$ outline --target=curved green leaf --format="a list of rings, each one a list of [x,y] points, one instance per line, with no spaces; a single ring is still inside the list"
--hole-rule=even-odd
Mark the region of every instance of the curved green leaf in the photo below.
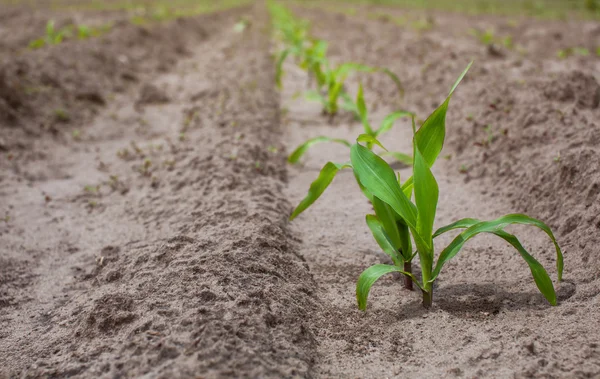
[[[377,138],[372,135],[368,134],[362,134],[358,136],[356,141],[359,142],[366,143],[368,147],[371,147],[372,145],[376,145],[387,151],[387,150],[381,143]]]
[[[383,72],[389,76],[396,85],[397,88],[399,92],[401,98],[404,97],[405,91],[403,86],[398,76],[388,69],[386,68],[380,68],[379,70]]]
[[[415,116],[414,113],[409,112],[405,111],[397,111],[387,115],[382,122],[379,129],[375,132],[375,136],[378,136],[386,132],[390,129],[391,129],[395,121],[398,119],[406,116],[413,117]]]
[[[317,179],[311,183],[309,190],[307,195],[293,211],[289,219],[292,220],[300,214],[316,201],[322,194],[330,184],[339,170],[353,167],[349,164],[339,164],[328,162],[321,170]]]
[[[298,161],[306,152],[310,147],[318,143],[329,142],[339,143],[349,147],[352,145],[347,141],[348,140],[327,137],[323,136],[319,136],[308,140],[299,146],[289,155],[288,160],[289,163],[297,163]]]
[[[444,264],[458,253],[462,247],[469,239],[482,232],[491,233],[498,235],[499,230],[501,233],[507,225],[518,224],[536,226],[545,232],[550,238],[554,244],[557,255],[557,262],[558,280],[561,282],[564,264],[562,252],[550,228],[543,222],[523,214],[511,214],[501,217],[495,220],[479,222],[470,226],[453,240],[441,253],[430,281],[434,281]],[[443,232],[439,233],[439,229],[435,234],[438,235],[453,228],[465,227],[474,219],[463,219],[446,227],[442,228]]]
[[[398,272],[409,277],[421,288],[422,288],[417,279],[410,273],[404,271],[400,268],[396,266],[383,264],[376,264],[363,271],[359,277],[356,288],[356,295],[359,309],[365,311],[367,306],[367,301],[370,290],[373,284],[382,276],[389,273]]]
[[[556,305],[556,294],[551,280],[547,272],[544,268],[522,245],[516,236],[515,236],[502,230],[490,232],[503,239],[515,248],[527,263],[529,267],[537,287],[551,305]],[[456,229],[468,228],[481,222],[480,220],[470,218],[466,218],[453,223],[438,229],[434,235],[436,237],[448,231]]]
[[[396,179],[395,173],[385,161],[365,147],[355,143],[351,148],[351,159],[354,170],[360,182],[369,192],[391,206],[406,222],[409,227],[416,228],[416,223],[417,213],[415,205],[404,195]]]
[[[386,231],[383,224],[376,215],[366,215],[366,222],[368,226],[371,231],[374,238],[380,247],[392,260],[396,266],[400,266],[403,262],[403,258],[399,255],[398,250],[391,238]]]
[[[482,221],[477,219],[471,218],[465,218],[455,222],[437,229],[433,235],[433,239],[440,235],[452,230],[459,229],[465,229],[470,227]]]

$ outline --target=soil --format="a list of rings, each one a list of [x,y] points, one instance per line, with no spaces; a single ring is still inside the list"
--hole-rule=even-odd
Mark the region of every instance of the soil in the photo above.
[[[539,293],[523,260],[502,241],[488,235],[475,238],[441,272],[430,311],[421,306],[420,293],[403,289],[400,277],[385,277],[373,287],[366,313],[357,310],[354,290],[359,273],[373,263],[387,262],[363,222],[371,207],[357,187],[351,172],[342,171],[319,201],[291,223],[286,219],[326,161],[347,162],[347,147],[316,144],[297,166],[286,165],[285,155],[305,139],[320,135],[354,139],[362,126],[344,113],[330,121],[317,105],[295,95],[307,89],[307,75],[288,60],[281,93],[275,89],[273,51],[266,10],[261,4],[144,27],[130,25],[118,12],[85,17],[120,20],[106,36],[29,51],[19,49],[46,25],[42,14],[10,7],[0,11],[0,20],[30,19],[25,28],[0,47],[0,377],[313,377],[318,378],[447,377],[600,378],[600,266],[596,261],[600,219],[600,124],[600,60],[593,55],[558,58],[557,51],[573,46],[600,47],[600,24],[592,21],[545,21],[367,7],[350,16],[319,9],[293,8],[298,15],[311,20],[313,34],[328,41],[332,61],[355,61],[389,68],[401,78],[407,94],[402,100],[386,75],[354,75],[347,84],[352,93],[362,81],[374,125],[393,109],[409,109],[423,118],[442,102],[455,79],[471,59],[476,62],[449,104],[446,147],[434,170],[440,189],[437,227],[466,216],[487,219],[519,211],[544,220],[553,228],[565,255],[564,281],[557,283],[554,250],[546,235],[528,226],[510,228],[551,273],[560,303],[552,308]],[[411,127],[404,119],[382,141],[394,150],[410,152]],[[471,28],[512,36],[513,47],[484,45],[472,35]],[[429,21],[429,28],[395,24],[390,16]],[[243,17],[253,20],[241,34],[232,27]],[[450,241],[451,235],[436,240],[437,249]],[[404,178],[410,171],[398,166]]]

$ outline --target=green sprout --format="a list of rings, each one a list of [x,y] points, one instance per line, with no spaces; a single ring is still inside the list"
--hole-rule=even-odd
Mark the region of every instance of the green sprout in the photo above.
[[[488,29],[484,31],[479,30],[472,28],[469,33],[479,40],[483,45],[488,46],[495,44],[498,45],[502,45],[508,49],[510,49],[513,47],[513,43],[512,36],[508,35],[503,37],[496,35],[492,29]]]
[[[401,98],[404,94],[404,89],[397,75],[385,68],[372,67],[356,63],[343,63],[332,67],[326,56],[328,44],[324,41],[309,38],[308,23],[304,21],[296,19],[291,12],[281,5],[271,2],[269,6],[273,20],[274,27],[287,47],[276,56],[276,68],[275,79],[277,87],[281,89],[282,85],[283,69],[283,64],[289,56],[295,56],[300,67],[308,72],[310,79],[315,81],[316,89],[307,92],[305,96],[307,100],[316,101],[322,104],[324,113],[333,116],[338,112],[340,98],[346,101],[341,105],[347,110],[354,111],[349,95],[345,92],[344,85],[349,75],[354,72],[365,72],[369,73],[382,72],[391,78],[398,89]]]
[[[69,113],[65,110],[61,108],[58,108],[54,110],[54,116],[57,121],[62,122],[69,122],[71,119],[71,117]]]
[[[34,49],[40,48],[49,45],[56,45],[61,43],[65,38],[70,36],[71,32],[71,27],[69,26],[63,28],[59,30],[55,28],[55,24],[54,20],[49,20],[46,25],[46,30],[44,36],[29,43],[29,48]]]
[[[558,281],[562,281],[563,265],[563,255],[550,228],[543,222],[523,214],[509,214],[490,221],[482,221],[471,218],[462,219],[441,228],[434,232],[433,228],[439,197],[438,185],[431,169],[442,149],[446,133],[445,122],[446,113],[452,94],[469,69],[470,64],[457,80],[445,101],[434,111],[418,130],[414,130],[413,145],[413,175],[402,184],[393,169],[380,157],[357,141],[351,148],[351,166],[358,181],[372,197],[387,205],[390,215],[375,211],[375,215],[367,215],[367,223],[382,250],[390,256],[394,264],[376,264],[366,269],[358,278],[356,292],[358,307],[362,310],[366,309],[368,295],[373,284],[383,275],[398,272],[411,279],[422,291],[424,307],[428,308],[432,305],[433,295],[433,284],[438,277],[444,265],[458,253],[469,239],[481,233],[491,233],[501,238],[514,247],[530,268],[534,281],[543,296],[553,305],[558,304],[552,281],[546,270],[523,246],[517,237],[503,230],[510,224],[537,226],[548,235],[554,244],[557,256]],[[392,221],[401,221],[412,235],[421,266],[421,281],[401,265],[409,254],[398,250],[394,236],[390,235]],[[447,232],[459,229],[464,230],[441,251],[436,262],[434,239]]]
[[[82,140],[81,139],[81,134],[80,130],[76,129],[77,130],[73,130],[71,134],[73,139],[73,140],[78,141]]]
[[[572,56],[589,56],[590,52],[589,49],[582,47],[567,47],[569,48],[562,49],[557,52],[557,57],[561,59],[565,59]]]

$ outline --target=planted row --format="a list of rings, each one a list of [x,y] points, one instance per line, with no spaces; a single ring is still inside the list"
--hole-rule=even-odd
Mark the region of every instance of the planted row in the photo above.
[[[270,2],[269,8],[273,21],[274,29],[284,47],[277,55],[276,66],[276,82],[278,87],[282,88],[283,64],[288,58],[292,57],[301,69],[307,72],[311,83],[314,88],[305,92],[305,99],[321,103],[325,115],[333,116],[338,113],[340,108],[354,113],[364,126],[364,133],[376,138],[391,129],[397,119],[413,115],[409,112],[400,110],[391,113],[386,117],[378,128],[373,128],[369,119],[361,84],[355,97],[351,96],[345,87],[345,83],[350,74],[358,72],[371,73],[382,73],[388,76],[394,83],[398,91],[399,98],[404,97],[404,89],[398,76],[388,69],[379,67],[374,67],[352,62],[348,62],[335,65],[327,58],[327,51],[328,45],[326,41],[310,37],[308,21],[298,19],[286,8],[278,3]],[[317,136],[308,140],[292,152],[288,159],[290,163],[297,163],[304,153],[313,145],[324,142],[330,142],[339,143],[350,147],[351,143],[346,140],[332,138],[324,136]],[[410,155],[398,152],[387,153],[399,161],[408,165],[413,164]],[[369,149],[374,146],[369,143]]]
[[[406,112],[388,116],[380,128],[374,130],[366,120],[367,111],[363,96],[363,89],[360,85],[355,104],[355,110],[363,123],[365,133],[359,135],[354,143],[344,140],[335,140],[322,137],[309,141],[294,151],[289,160],[295,162],[310,145],[322,141],[331,141],[341,143],[350,147],[349,161],[342,163],[327,162],[316,179],[311,185],[307,195],[294,210],[289,219],[294,219],[316,201],[326,189],[340,170],[349,169],[353,171],[358,186],[373,206],[374,214],[366,215],[366,223],[383,252],[390,257],[392,264],[377,264],[364,270],[357,280],[356,292],[358,307],[362,310],[366,309],[368,296],[373,284],[384,275],[396,272],[406,276],[405,287],[411,289],[413,283],[422,291],[423,307],[430,307],[433,300],[433,285],[445,264],[458,254],[467,241],[481,233],[490,233],[502,239],[515,249],[529,267],[536,286],[550,304],[557,305],[557,298],[553,283],[547,271],[525,248],[518,238],[505,230],[507,226],[516,224],[534,226],[545,232],[552,242],[556,253],[556,265],[558,280],[562,280],[563,268],[563,257],[562,252],[551,229],[541,221],[523,214],[508,214],[493,220],[485,221],[472,218],[461,219],[435,230],[434,225],[439,197],[439,187],[431,169],[442,150],[446,134],[446,114],[453,93],[470,68],[470,63],[456,81],[444,102],[417,129],[414,114]],[[395,117],[411,116],[413,133],[413,156],[409,163],[412,167],[412,176],[403,181],[382,157],[389,154],[378,138],[381,132],[389,129]],[[294,54],[306,45],[301,37],[307,35],[305,23],[287,23],[289,38],[294,40]],[[434,241],[438,236],[454,230],[462,231],[437,254]],[[412,271],[412,259],[419,258],[420,275]],[[379,146],[383,152],[378,154],[374,151],[373,146]],[[276,12],[288,12],[281,7]],[[284,13],[284,17],[292,17]]]

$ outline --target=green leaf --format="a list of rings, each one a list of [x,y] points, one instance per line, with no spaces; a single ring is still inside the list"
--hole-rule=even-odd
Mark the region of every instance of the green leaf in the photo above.
[[[395,213],[391,207],[376,197],[373,197],[372,202],[373,207],[376,215],[378,219],[381,223],[390,240],[395,251],[397,251],[402,248],[402,244],[397,224],[397,219]]]
[[[482,232],[497,234],[496,232],[501,231],[507,226],[513,224],[518,224],[536,226],[545,232],[550,238],[554,244],[557,256],[557,262],[558,280],[561,281],[564,266],[564,262],[562,252],[550,228],[543,222],[523,214],[510,214],[491,221],[482,221],[470,226],[453,240],[441,253],[435,268],[431,281],[436,278],[444,264],[458,253],[462,247],[469,239]],[[460,227],[464,227],[474,219],[464,219],[441,229],[442,232],[436,231],[436,236],[446,231]]]
[[[472,60],[458,78],[452,87],[450,92],[449,93],[448,97],[452,96],[455,90],[466,75],[473,63],[473,61]]]
[[[401,189],[394,172],[384,160],[363,146],[355,143],[351,148],[351,159],[354,170],[360,182],[369,192],[391,206],[406,222],[408,226],[414,228],[416,224],[417,213],[415,205],[405,196]]]
[[[398,76],[388,69],[386,68],[380,68],[379,70],[383,72],[389,76],[396,85],[397,88],[399,92],[401,98],[404,97],[405,91],[403,86]]]
[[[410,234],[410,230],[403,220],[397,220],[397,229],[400,236],[401,245],[400,249],[403,257],[405,261],[410,261],[412,258],[412,243]]]
[[[358,306],[360,310],[366,311],[368,295],[373,284],[382,276],[389,273],[398,272],[409,277],[421,288],[420,284],[413,275],[404,271],[400,268],[396,266],[383,264],[377,264],[368,268],[361,273],[357,282],[356,291]]]
[[[353,167],[349,164],[339,164],[328,162],[321,170],[317,179],[311,183],[309,190],[307,195],[294,210],[289,218],[292,220],[300,214],[316,201],[322,194],[330,184],[339,170]]]
[[[412,166],[413,162],[413,158],[409,155],[404,153],[399,152],[395,152],[385,151],[380,154],[380,156],[390,156],[394,158],[397,161],[408,166]]]
[[[291,49],[289,48],[284,50],[283,50],[279,56],[276,63],[276,82],[277,88],[281,89],[282,87],[283,65],[284,62],[287,57],[290,53]]]
[[[412,195],[413,187],[414,189],[414,181],[412,175],[401,187],[403,192],[408,199],[410,199]]]
[[[547,272],[541,264],[532,256],[528,252],[522,245],[517,237],[502,230],[498,230],[490,232],[503,239],[515,248],[527,263],[529,267],[537,287],[551,305],[556,305],[556,294],[551,280]],[[470,218],[466,218],[438,229],[434,235],[434,237],[438,236],[448,231],[456,229],[469,228],[480,223],[480,220]]]
[[[375,132],[375,136],[378,136],[386,132],[390,129],[391,129],[395,121],[400,118],[407,116],[412,117],[416,117],[413,113],[405,111],[396,111],[386,116],[382,122],[379,129]]]
[[[429,167],[422,156],[418,148],[416,147],[413,168],[415,201],[418,212],[417,225],[416,231],[426,243],[431,250],[433,248],[432,241],[433,225],[435,217],[439,193],[438,185]]]
[[[417,145],[429,167],[432,167],[443,147],[445,136],[445,122],[447,110],[452,95],[460,82],[466,74],[472,63],[472,61],[459,77],[453,86],[448,97],[446,99],[427,119],[415,134],[415,140]]]
[[[398,250],[399,247],[394,246],[394,242],[392,241],[390,236],[386,232],[384,226],[377,216],[373,215],[366,215],[366,222],[368,226],[371,231],[374,238],[380,247],[392,260],[396,266],[400,266],[403,262],[402,256],[399,255]]]
[[[310,147],[318,143],[329,142],[339,143],[349,147],[352,145],[348,141],[343,139],[331,138],[323,136],[319,136],[308,140],[299,146],[289,155],[288,160],[289,163],[297,163],[298,161],[306,152]]]
[[[367,146],[370,146],[374,144],[380,147],[386,151],[388,150],[382,145],[380,141],[377,140],[373,135],[367,134],[362,134],[358,136],[356,141],[358,142],[362,142],[367,144]]]
[[[418,148],[422,153],[424,159],[428,166],[432,167],[443,147],[445,136],[445,120],[450,98],[447,98],[426,120],[416,133],[414,137],[415,142]]]
[[[357,95],[356,104],[358,115],[363,125],[366,134],[373,135],[374,133],[369,123],[367,115],[367,110],[364,98],[362,82],[359,86]]]

